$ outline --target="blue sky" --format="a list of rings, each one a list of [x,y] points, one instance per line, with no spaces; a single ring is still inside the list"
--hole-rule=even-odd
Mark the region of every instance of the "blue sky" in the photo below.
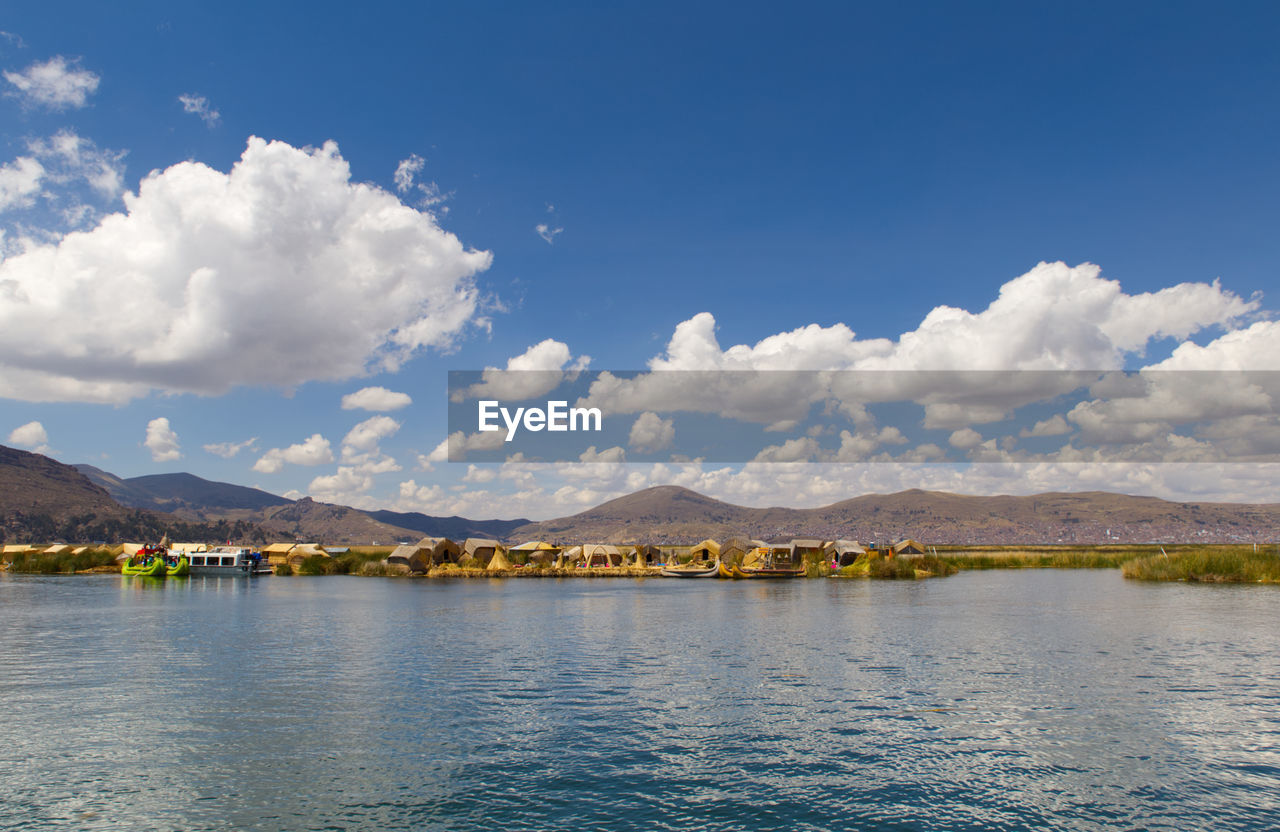
[[[217,275],[210,297],[261,328],[308,310],[308,326],[263,347],[208,352],[213,381],[190,382],[199,364],[128,350],[114,370],[95,370],[94,350],[32,349],[30,336],[0,343],[0,370],[75,378],[71,387],[25,376],[0,399],[0,435],[126,476],[180,470],[271,490],[438,513],[551,516],[645,485],[673,480],[745,503],[816,504],[913,483],[971,491],[1110,486],[1164,495],[1262,499],[1267,470],[1098,469],[968,471],[829,465],[795,470],[793,483],[746,469],[693,470],[644,466],[476,469],[424,459],[444,440],[446,372],[500,366],[549,337],[566,346],[565,366],[588,355],[590,368],[642,368],[671,351],[680,326],[710,312],[719,348],[842,323],[861,341],[906,339],[941,306],[979,315],[1004,295],[1023,304],[1046,292],[1038,331],[1071,330],[1045,347],[1047,359],[1069,369],[1097,307],[1072,307],[1072,299],[1110,279],[1130,298],[1166,290],[1145,314],[1151,331],[1117,338],[1106,358],[1132,368],[1164,360],[1183,342],[1204,347],[1232,331],[1251,332],[1247,355],[1270,343],[1278,258],[1280,101],[1279,13],[1272,4],[721,4],[366,4],[128,4],[49,3],[5,10],[0,44],[4,254],[0,269],[25,288],[71,277],[42,275],[32,247],[68,252],[65,234],[94,232],[149,173],[190,161],[227,176],[254,136],[281,144],[244,165],[264,174],[281,166],[321,177],[317,156],[283,151],[334,144],[354,183],[367,183],[425,217],[416,233],[491,257],[453,284],[400,249],[382,248],[372,262],[473,292],[441,338],[400,352],[390,371],[381,345],[346,344],[353,317],[376,336],[412,322],[388,312],[387,284],[347,303],[330,302],[353,266],[311,259],[318,240],[298,239],[296,284],[257,294],[224,288],[274,281],[292,266],[284,241],[259,271],[254,250],[227,252],[245,238],[206,235],[209,219],[149,227],[155,245],[180,247],[181,276],[115,263],[90,277],[104,292],[70,313],[51,339],[76,339],[80,326],[119,340],[149,337],[142,331],[110,332],[115,303],[141,280],[183,286],[204,255]],[[379,411],[341,408],[342,396],[377,385],[412,397],[341,478],[343,436]],[[317,433],[330,444],[329,462],[254,467],[270,449],[300,444]],[[306,222],[309,205],[327,195],[360,201],[329,179],[283,210],[277,242]],[[1043,262],[1101,266],[1095,277],[1069,272],[1044,285],[1010,284]],[[144,444],[148,423],[161,417],[176,436],[181,457],[161,460]],[[317,371],[321,342],[336,343],[365,370]],[[0,313],[49,333],[52,322],[0,295]],[[57,60],[64,86],[41,94],[31,70]],[[120,373],[130,392],[85,393],[97,373]],[[1016,360],[1024,342],[984,345],[978,361]],[[209,181],[199,196],[219,223],[234,215]],[[227,460],[203,450],[205,444],[258,440]],[[261,365],[296,358],[300,366],[280,384]],[[193,192],[175,173],[163,209]],[[396,168],[422,160],[408,189],[397,189]],[[140,233],[107,239],[95,251],[142,244]],[[57,135],[76,137],[76,158],[52,148]],[[1219,281],[1212,298],[1172,288]],[[1186,321],[1187,304],[1214,311]],[[227,327],[241,341],[257,329]],[[116,172],[118,188],[92,175]]]

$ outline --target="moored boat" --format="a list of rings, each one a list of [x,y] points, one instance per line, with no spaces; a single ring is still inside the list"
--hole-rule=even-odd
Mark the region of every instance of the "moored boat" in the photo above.
[[[187,577],[190,573],[190,564],[188,558],[185,554],[179,554],[177,559],[167,564],[166,573],[166,577]]]
[[[166,559],[166,550],[161,547],[145,546],[132,556],[122,565],[121,572],[124,576],[166,577],[168,566]]]
[[[194,553],[189,556],[189,571],[192,576],[215,576],[250,577],[273,574],[271,567],[265,563],[260,553],[245,547],[221,546],[214,548],[207,552]]]
[[[718,560],[709,566],[705,567],[661,567],[660,574],[665,577],[682,578],[712,578],[717,577],[721,569],[721,564]]]

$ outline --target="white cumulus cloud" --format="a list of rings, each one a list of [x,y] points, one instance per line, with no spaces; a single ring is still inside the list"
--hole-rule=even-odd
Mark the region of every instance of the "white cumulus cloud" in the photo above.
[[[55,110],[84,107],[88,97],[99,87],[100,77],[92,72],[78,67],[78,62],[61,56],[56,56],[43,63],[33,63],[21,72],[6,71],[3,76],[16,90],[25,103],[38,105]]]
[[[237,385],[295,386],[311,380],[343,380],[375,369],[393,371],[423,348],[449,348],[478,314],[479,297],[473,277],[491,264],[490,253],[465,249],[457,237],[440,229],[431,215],[415,210],[384,190],[351,181],[349,167],[332,141],[315,150],[254,138],[228,174],[196,162],[183,162],[144,178],[136,194],[125,193],[125,212],[108,215],[91,231],[67,235],[54,244],[34,245],[0,263],[0,396],[29,400],[125,401],[153,389],[219,394]],[[44,338],[43,334],[75,319],[81,336],[73,339]]]
[[[8,436],[8,441],[11,445],[43,454],[49,452],[48,437],[45,427],[38,421],[31,421],[14,429]]]
[[[380,386],[364,388],[344,396],[341,401],[341,406],[343,410],[362,409],[372,411],[391,411],[401,409],[411,404],[413,399],[407,394],[393,391]]]
[[[673,419],[664,419],[654,412],[645,412],[640,415],[633,424],[629,434],[628,445],[639,452],[645,453],[658,451],[670,447],[674,439],[675,433]]]
[[[146,435],[144,446],[149,449],[153,460],[157,462],[172,461],[181,458],[180,446],[178,436],[171,426],[167,417],[158,417],[149,421],[146,428]]]
[[[31,206],[41,190],[41,184],[45,171],[39,161],[29,156],[22,156],[0,167],[0,211]]]
[[[333,462],[334,458],[329,441],[317,432],[299,444],[295,444],[283,449],[273,448],[267,451],[253,466],[253,470],[264,473],[275,473],[281,470],[286,463],[303,466],[314,466]]]
[[[505,371],[490,366],[483,371],[480,382],[452,395],[455,400],[470,398],[509,400],[522,400],[542,395],[559,386],[567,374],[583,370],[590,364],[590,356],[582,355],[574,359],[567,344],[549,338],[531,346],[523,354],[509,358]]]

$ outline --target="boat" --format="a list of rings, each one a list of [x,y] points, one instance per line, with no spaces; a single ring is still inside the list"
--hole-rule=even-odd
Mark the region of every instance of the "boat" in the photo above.
[[[126,576],[159,577],[166,577],[168,566],[166,558],[167,550],[161,547],[144,546],[123,564],[121,570],[122,574]]]
[[[788,546],[777,545],[757,548],[758,557],[751,566],[735,564],[726,568],[722,563],[720,573],[722,577],[737,579],[780,579],[805,577],[806,569],[803,563],[795,564],[793,549]]]
[[[718,560],[706,567],[671,567],[665,566],[660,569],[660,574],[665,577],[682,578],[713,578],[718,576],[722,563]]]
[[[167,563],[166,574],[167,577],[187,577],[190,573],[190,563],[186,554],[179,554],[175,560],[171,558],[171,562]]]
[[[192,576],[217,576],[250,577],[273,574],[272,568],[264,562],[261,554],[246,547],[218,546],[206,552],[192,553],[189,557],[189,571]]]

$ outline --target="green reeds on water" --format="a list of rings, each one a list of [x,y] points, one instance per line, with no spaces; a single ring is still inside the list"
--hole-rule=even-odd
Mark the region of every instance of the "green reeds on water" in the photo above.
[[[56,554],[26,553],[16,555],[12,563],[11,571],[21,573],[46,574],[73,573],[103,567],[116,565],[115,556],[110,549],[89,549],[78,554],[68,552]]]
[[[1280,555],[1273,544],[1265,548],[1242,547],[1198,547],[1159,553],[1132,560],[1122,566],[1124,577],[1138,580],[1228,583],[1280,583]]]

